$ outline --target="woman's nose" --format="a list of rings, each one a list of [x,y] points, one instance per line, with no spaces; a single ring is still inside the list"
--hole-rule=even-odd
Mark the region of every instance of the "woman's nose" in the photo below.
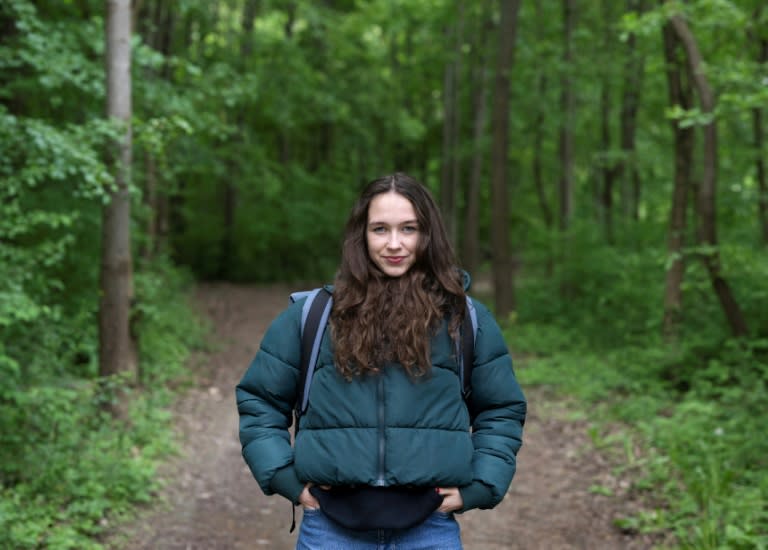
[[[398,231],[392,231],[389,236],[388,242],[387,244],[389,249],[396,249],[400,248],[400,239]]]

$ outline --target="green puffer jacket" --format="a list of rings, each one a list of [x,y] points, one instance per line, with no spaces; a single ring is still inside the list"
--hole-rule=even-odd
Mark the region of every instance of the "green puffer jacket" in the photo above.
[[[503,499],[514,474],[526,411],[526,401],[514,375],[511,359],[499,328],[489,311],[475,300],[478,321],[471,402],[476,416],[470,433],[470,418],[462,396],[454,348],[445,325],[431,341],[432,374],[412,381],[398,364],[387,365],[380,375],[344,380],[335,367],[328,330],[323,340],[311,389],[308,409],[302,417],[294,450],[289,433],[300,371],[300,327],[303,299],[287,308],[268,328],[258,353],[236,389],[243,457],[265,494],[279,493],[296,504],[306,482],[333,485],[367,484],[373,486],[459,486],[465,509],[493,507]]]

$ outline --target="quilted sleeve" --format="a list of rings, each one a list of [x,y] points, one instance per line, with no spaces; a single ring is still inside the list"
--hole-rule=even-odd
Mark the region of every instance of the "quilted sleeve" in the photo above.
[[[263,338],[258,352],[236,388],[236,398],[239,415],[239,434],[243,456],[263,492],[268,495],[278,493],[296,503],[304,484],[297,478],[293,465],[293,452],[289,430],[292,422],[293,406],[295,402],[300,368],[300,333],[301,301],[291,305],[273,321]]]
[[[475,345],[475,359],[471,381],[471,406],[475,415],[472,435],[474,448],[473,463],[473,483],[460,489],[464,504],[463,511],[475,508],[492,508],[502,500],[507,491],[516,470],[516,456],[522,444],[523,426],[525,421],[527,406],[525,398],[515,376],[510,355],[499,327],[492,315],[484,306],[475,301],[478,317],[478,327]]]

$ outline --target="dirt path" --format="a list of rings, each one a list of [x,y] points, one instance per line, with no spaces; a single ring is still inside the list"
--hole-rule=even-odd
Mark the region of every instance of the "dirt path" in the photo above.
[[[233,388],[258,348],[259,340],[272,318],[285,307],[290,289],[276,287],[264,288],[214,285],[200,287],[196,297],[201,310],[213,320],[219,344],[211,355],[196,358],[202,366],[199,386],[184,396],[175,408],[182,452],[162,470],[168,481],[161,503],[112,538],[109,547],[131,549],[194,550],[223,549],[293,549],[297,533],[290,534],[291,506],[281,497],[264,498],[240,456]],[[466,550],[651,549],[650,540],[622,535],[611,523],[630,504],[626,499],[590,494],[589,487],[605,477],[608,467],[590,448],[584,425],[563,419],[542,391],[527,389],[530,413],[515,480],[506,499],[494,511],[472,511],[459,518]]]

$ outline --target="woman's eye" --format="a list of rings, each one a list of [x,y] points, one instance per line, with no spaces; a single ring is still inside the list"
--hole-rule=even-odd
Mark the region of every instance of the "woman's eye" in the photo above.
[[[418,231],[418,227],[416,226],[407,226],[403,227],[403,232],[406,233],[413,233]]]
[[[384,234],[386,230],[384,227],[374,227],[372,230],[373,233],[378,234]]]

